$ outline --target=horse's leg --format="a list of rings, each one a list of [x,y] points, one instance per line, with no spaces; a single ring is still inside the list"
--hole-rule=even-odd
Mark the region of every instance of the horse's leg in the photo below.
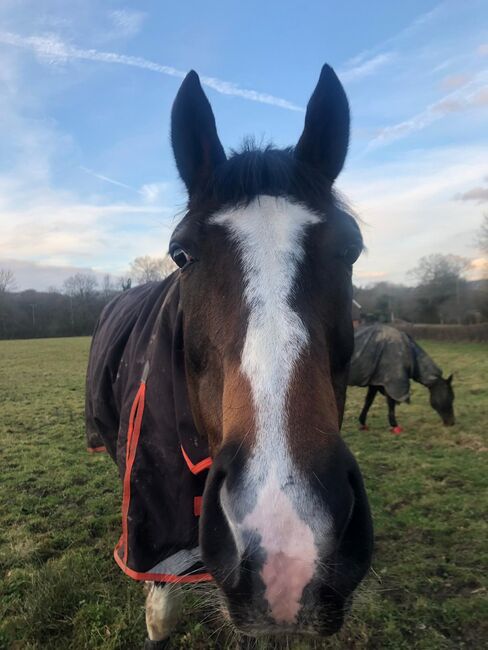
[[[146,650],[162,650],[167,647],[170,635],[177,624],[181,605],[182,590],[180,586],[175,584],[164,585],[159,583],[147,582],[146,610],[146,624],[148,635],[144,648]]]
[[[396,402],[390,396],[386,395],[387,402],[388,406],[388,418],[392,433],[400,433],[404,430],[398,425],[395,412]]]
[[[360,429],[364,430],[368,429],[366,422],[368,412],[374,400],[378,390],[377,386],[369,386],[368,389],[364,405],[359,417]]]

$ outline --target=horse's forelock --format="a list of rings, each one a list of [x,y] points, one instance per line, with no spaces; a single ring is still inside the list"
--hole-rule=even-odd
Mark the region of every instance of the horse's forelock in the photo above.
[[[295,158],[293,147],[280,149],[270,145],[259,147],[251,140],[247,140],[239,151],[232,151],[228,159],[216,168],[211,176],[198,194],[191,197],[190,207],[199,212],[207,206],[211,209],[226,207],[241,207],[247,205],[259,196],[264,195],[288,198],[305,204],[317,211],[323,211],[324,206],[336,201],[331,189],[331,184],[320,172]]]

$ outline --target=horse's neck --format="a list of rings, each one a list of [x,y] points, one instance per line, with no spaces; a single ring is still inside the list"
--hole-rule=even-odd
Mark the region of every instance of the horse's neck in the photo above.
[[[442,376],[442,371],[434,362],[428,354],[411,338],[411,343],[414,360],[412,378],[417,382],[422,384],[430,389],[437,379]]]

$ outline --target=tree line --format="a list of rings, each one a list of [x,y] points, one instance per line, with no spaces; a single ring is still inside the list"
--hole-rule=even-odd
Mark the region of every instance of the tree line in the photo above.
[[[434,254],[420,259],[417,267],[408,273],[417,283],[413,286],[408,286],[380,281],[371,287],[355,288],[355,299],[361,306],[363,317],[367,320],[378,320],[384,322],[403,320],[408,322],[430,324],[471,324],[488,321],[488,279],[471,280],[465,279],[470,266],[469,260],[453,255]]]
[[[129,277],[113,278],[107,274],[100,281],[91,273],[78,273],[68,278],[60,289],[52,288],[44,292],[31,290],[15,292],[15,277],[8,269],[0,269],[0,339],[91,335],[97,320],[103,308],[114,296],[136,284],[162,279],[171,273],[176,267],[170,258],[153,258],[147,256],[136,258],[132,263]],[[389,322],[401,320],[409,322],[432,324],[468,324],[488,321],[488,279],[472,281],[466,279],[470,261],[457,256],[436,254],[422,258],[414,269],[409,272],[416,285],[408,286],[385,282],[380,282],[368,287],[354,287],[354,294],[365,319]]]
[[[479,258],[477,270],[482,279],[470,281],[465,276],[473,267],[475,261],[450,254],[434,254],[420,258],[417,266],[407,273],[415,282],[414,287],[385,282],[380,282],[368,287],[355,287],[354,294],[355,299],[361,306],[363,319],[389,322],[401,320],[414,323],[433,324],[469,324],[488,322],[488,262],[486,258],[488,254],[488,213],[484,213],[476,238],[475,246],[484,257]]]
[[[60,288],[52,287],[46,291],[27,290],[23,291],[16,291],[15,275],[8,269],[0,269],[0,339],[37,338],[91,335],[101,312],[104,307],[112,298],[136,284],[162,280],[176,268],[170,257],[156,258],[145,256],[136,258],[131,264],[130,276],[114,278],[106,274],[100,282],[93,273],[77,273],[66,279]]]

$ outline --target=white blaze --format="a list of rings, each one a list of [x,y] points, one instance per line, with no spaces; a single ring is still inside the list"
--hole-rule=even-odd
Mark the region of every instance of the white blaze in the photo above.
[[[289,301],[299,262],[303,256],[303,241],[305,226],[319,222],[318,217],[301,206],[281,198],[261,196],[246,207],[220,213],[213,218],[212,222],[226,226],[240,251],[245,283],[244,295],[249,309],[249,321],[242,353],[242,370],[249,379],[256,409],[257,445],[269,449],[284,450],[286,445],[285,429],[286,425],[285,400],[294,365],[308,341],[308,333],[299,315],[291,309]]]
[[[302,206],[281,198],[262,195],[245,207],[219,213],[212,219],[213,223],[226,227],[233,241],[237,244],[245,282],[244,296],[249,309],[249,319],[241,359],[241,369],[248,379],[252,390],[256,422],[256,443],[246,479],[250,492],[257,491],[257,501],[252,512],[236,525],[233,506],[225,489],[222,495],[222,504],[234,532],[243,531],[259,534],[267,558],[261,574],[266,587],[266,595],[272,614],[278,622],[291,622],[296,618],[303,589],[313,576],[318,555],[312,529],[324,529],[323,514],[320,523],[314,522],[313,497],[293,466],[288,443],[286,398],[296,362],[308,344],[308,332],[299,315],[290,306],[298,265],[304,254],[303,241],[307,226],[320,222],[320,218]],[[236,539],[238,548],[242,550],[242,540]]]

